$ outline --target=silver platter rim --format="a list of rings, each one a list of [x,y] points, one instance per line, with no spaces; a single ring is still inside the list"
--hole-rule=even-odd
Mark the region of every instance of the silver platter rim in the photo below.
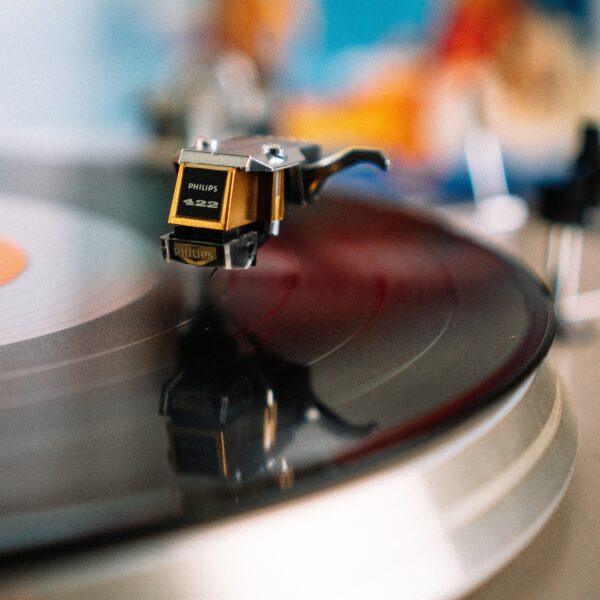
[[[127,597],[133,586],[148,599],[163,597],[166,589],[171,598],[296,598],[338,596],[349,598],[379,597],[456,598],[472,590],[502,568],[524,548],[544,526],[560,502],[573,471],[577,437],[574,420],[555,374],[545,363],[528,378],[476,416],[393,463],[327,489],[224,520],[87,552],[76,557],[60,558],[3,580],[0,591],[8,595],[24,588],[39,598],[85,598]]]

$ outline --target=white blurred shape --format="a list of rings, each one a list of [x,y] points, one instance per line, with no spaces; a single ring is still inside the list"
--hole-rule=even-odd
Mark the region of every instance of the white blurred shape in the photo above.
[[[500,144],[497,135],[489,129],[483,128],[477,128],[468,133],[465,143],[465,151],[468,169],[473,189],[476,208],[475,219],[477,224],[489,231],[496,233],[511,233],[521,228],[527,222],[529,214],[528,206],[523,198],[509,194]]]
[[[517,231],[526,224],[529,216],[529,211],[526,203],[521,197],[508,194],[485,197],[476,201],[477,207],[475,215],[475,219],[477,224],[489,231],[497,233],[509,233]]]

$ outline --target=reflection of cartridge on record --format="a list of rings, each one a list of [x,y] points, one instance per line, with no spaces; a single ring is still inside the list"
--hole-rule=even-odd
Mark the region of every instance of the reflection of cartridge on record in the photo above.
[[[317,400],[312,389],[309,367],[287,362],[262,352],[251,340],[245,340],[253,348],[251,352],[243,352],[240,343],[229,333],[225,319],[214,312],[198,320],[183,342],[182,370],[167,381],[163,389],[160,412],[169,418],[167,424],[171,460],[178,472],[224,480],[234,486],[258,479],[277,480],[282,488],[292,486],[295,465],[305,466],[306,456],[299,456],[289,445],[302,429],[310,428],[315,441],[322,447],[341,448],[369,433],[373,427],[348,424]]]

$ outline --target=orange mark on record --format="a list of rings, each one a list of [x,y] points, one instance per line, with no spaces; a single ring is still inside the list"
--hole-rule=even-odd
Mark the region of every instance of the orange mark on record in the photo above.
[[[27,258],[24,252],[16,245],[6,240],[0,239],[0,286],[1,286],[15,279],[25,268],[27,264]]]

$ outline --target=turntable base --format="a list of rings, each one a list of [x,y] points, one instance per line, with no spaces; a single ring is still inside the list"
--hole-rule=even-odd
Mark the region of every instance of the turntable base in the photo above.
[[[334,488],[214,524],[127,542],[115,547],[85,550],[74,557],[45,560],[26,574],[16,568],[0,587],[4,598],[37,597],[53,599],[126,597],[139,589],[148,600],[170,595],[183,600],[201,597],[226,598],[254,597],[250,590],[260,590],[260,598],[300,598],[339,595],[350,598],[363,598],[366,594],[389,598],[391,590],[410,598],[455,598],[473,588],[515,556],[546,523],[564,492],[573,466],[576,439],[574,424],[554,375],[544,367],[476,418],[399,461]]]

